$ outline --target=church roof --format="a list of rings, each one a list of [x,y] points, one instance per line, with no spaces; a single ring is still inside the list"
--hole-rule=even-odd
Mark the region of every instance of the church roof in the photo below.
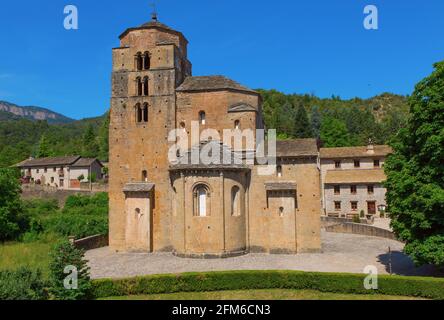
[[[216,75],[212,76],[193,76],[187,77],[183,83],[175,90],[181,92],[193,92],[210,91],[231,90],[247,92],[258,94],[257,92],[249,88],[242,85],[235,81],[220,75]]]
[[[203,169],[215,169],[238,170],[248,170],[248,167],[243,162],[242,158],[228,147],[219,141],[206,141],[208,142],[203,142],[187,151],[177,159],[176,163],[171,166],[170,170]]]
[[[123,191],[126,192],[151,192],[155,186],[153,183],[146,183],[142,182],[140,183],[129,183],[124,186]]]
[[[254,107],[248,104],[244,103],[238,103],[233,105],[228,108],[228,113],[245,112],[257,112],[257,109]]]
[[[304,157],[310,157],[318,155],[318,147],[316,139],[295,139],[289,140],[276,141],[276,157],[281,158]],[[268,142],[265,142],[265,146],[268,155]]]
[[[155,29],[162,31],[169,32],[167,33],[172,33],[181,37],[186,41],[188,42],[184,35],[180,32],[176,30],[175,30],[168,26],[158,21],[157,16],[152,20],[139,26],[140,27],[135,27],[129,28],[122,33],[119,37],[121,39],[126,36],[129,32],[136,30],[140,30]]]

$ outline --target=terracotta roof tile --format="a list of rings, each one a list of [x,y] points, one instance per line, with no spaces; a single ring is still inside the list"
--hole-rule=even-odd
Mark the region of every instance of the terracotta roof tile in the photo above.
[[[373,152],[369,151],[367,146],[352,147],[332,148],[321,148],[320,155],[321,159],[338,158],[343,158],[366,157],[371,157],[386,156],[393,152],[392,148],[387,145],[375,145]]]
[[[80,157],[81,156],[67,156],[63,157],[52,157],[46,158],[32,159],[22,162],[17,165],[17,167],[32,167],[49,166],[53,166],[70,165],[77,161]]]

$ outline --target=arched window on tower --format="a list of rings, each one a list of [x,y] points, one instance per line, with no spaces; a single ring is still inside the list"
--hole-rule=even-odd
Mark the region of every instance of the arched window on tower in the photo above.
[[[204,111],[200,111],[199,114],[199,121],[201,125],[205,125],[206,123],[206,115]]]
[[[136,121],[137,123],[141,123],[143,118],[142,108],[141,107],[140,103],[138,103],[138,105],[137,103],[135,107],[136,113]]]
[[[151,62],[150,58],[150,54],[147,52],[145,52],[144,55],[143,60],[144,70],[149,70],[151,66],[150,62]]]
[[[148,172],[145,170],[143,170],[142,173],[142,181],[144,182],[148,182]]]
[[[143,85],[142,81],[140,77],[137,77],[136,80],[136,95],[141,96],[142,96],[143,90]]]
[[[138,52],[135,57],[135,66],[136,70],[141,71],[143,68],[143,60],[141,52]]]
[[[148,104],[146,103],[144,103],[142,110],[143,118],[143,122],[148,122]]]
[[[232,189],[231,196],[231,212],[232,216],[240,216],[241,214],[241,208],[240,193],[240,189],[238,186],[234,186]]]
[[[282,176],[282,167],[283,166],[279,165],[277,167],[277,177],[281,178]]]
[[[205,217],[210,216],[210,194],[208,186],[202,184],[197,186],[196,186],[194,190],[194,216],[201,217]]]
[[[237,130],[240,130],[240,121],[238,120],[236,120],[234,124],[234,128]]]
[[[148,96],[149,94],[149,88],[148,77],[144,77],[143,82],[143,92],[144,96]]]

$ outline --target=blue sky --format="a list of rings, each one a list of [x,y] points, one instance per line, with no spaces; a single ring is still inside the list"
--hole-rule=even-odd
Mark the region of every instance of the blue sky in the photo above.
[[[360,97],[367,98],[386,91],[401,94],[410,94],[416,83],[431,72],[433,63],[444,59],[444,1],[440,0],[285,0],[266,1],[260,0],[228,0],[220,1],[198,0],[156,0],[160,21],[184,33],[190,42],[189,57],[193,64],[193,75],[224,74],[252,88],[272,88],[289,93],[312,93],[322,97],[338,95],[343,98]],[[110,94],[111,48],[119,46],[118,35],[128,27],[137,26],[149,20],[151,9],[147,0],[69,0],[45,0],[39,1],[24,0],[20,1],[2,1],[0,5],[0,36],[2,43],[0,53],[0,98],[20,105],[39,105],[78,119],[103,114],[109,106]],[[69,4],[77,5],[79,12],[79,30],[69,32],[63,28],[63,7]],[[379,31],[364,30],[364,7],[369,4],[377,5],[379,12]]]

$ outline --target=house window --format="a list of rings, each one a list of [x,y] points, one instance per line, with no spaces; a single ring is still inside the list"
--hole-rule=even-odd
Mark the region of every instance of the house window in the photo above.
[[[194,216],[201,217],[206,217],[210,215],[210,205],[209,196],[210,198],[209,188],[205,185],[199,185],[195,188],[194,193]]]
[[[232,189],[231,196],[232,201],[231,202],[231,210],[232,216],[239,216],[241,215],[240,204],[240,188],[236,186],[235,185]]]
[[[356,185],[352,185],[351,184],[350,189],[351,194],[357,194],[357,186]]]
[[[278,165],[280,166],[277,166],[277,177],[281,178],[282,176],[282,166]]]
[[[51,183],[54,183],[54,177],[51,177],[50,181],[51,179]]]
[[[341,191],[340,185],[336,185],[335,187],[334,185],[334,194],[336,195],[340,195]]]
[[[36,172],[38,175],[40,170],[38,169],[37,169]]]
[[[204,111],[200,111],[202,112],[199,112],[199,121],[201,125],[205,125],[206,123],[206,115]]]
[[[335,161],[335,167],[336,169],[340,169],[341,167],[341,161]]]
[[[56,172],[57,170],[57,168],[55,166],[53,169],[53,172]]]
[[[334,201],[335,210],[341,210],[341,202],[340,201],[336,201],[335,203]]]
[[[367,185],[368,193],[369,194],[374,194],[374,186],[373,185],[369,185],[368,187]]]
[[[354,167],[356,168],[360,168],[360,160],[354,160]]]
[[[374,160],[374,167],[376,168],[380,168],[380,160]]]
[[[44,168],[44,173],[47,173],[47,168]]]
[[[351,210],[353,211],[357,211],[358,209],[358,202],[354,202],[356,201],[352,202],[351,203]]]

